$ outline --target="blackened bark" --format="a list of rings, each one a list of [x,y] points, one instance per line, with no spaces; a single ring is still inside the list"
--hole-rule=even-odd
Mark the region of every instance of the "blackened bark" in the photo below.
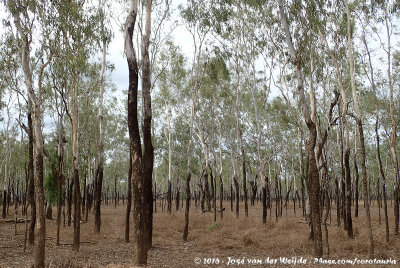
[[[128,182],[127,197],[127,207],[126,211],[125,228],[125,242],[128,243],[129,243],[130,239],[129,237],[130,229],[130,225],[129,221],[130,217],[130,213],[132,205],[132,161],[130,161],[129,164]],[[130,159],[132,159],[131,155],[130,154]]]
[[[69,186],[68,191],[68,198],[67,205],[68,207],[67,212],[67,216],[68,220],[67,222],[68,226],[71,226],[72,210],[72,199],[73,195],[72,192],[74,183],[73,179],[70,184],[68,179]]]
[[[262,217],[263,224],[266,224],[267,216],[267,191],[266,187],[262,187],[262,199],[263,215],[263,219]],[[266,179],[265,177],[264,179]]]
[[[233,178],[235,187],[235,192],[236,198],[235,196],[236,206],[236,216],[238,219],[239,215],[239,193],[240,189],[239,188],[239,184],[236,176],[235,174]]]
[[[180,210],[179,209],[180,201],[180,191],[178,186],[176,189],[176,196],[175,200],[176,206],[176,211]]]
[[[6,218],[7,206],[7,190],[3,190],[3,207],[2,214],[2,218]]]
[[[95,233],[100,233],[101,225],[101,196],[103,177],[103,167],[99,164],[96,171],[95,181],[96,179],[95,190],[95,228]]]
[[[138,1],[131,0],[130,10],[126,20],[125,35],[125,53],[127,58],[129,74],[128,105],[128,124],[131,148],[130,146],[132,167],[133,205],[134,231],[134,265],[143,266],[147,265],[148,250],[151,248],[152,242],[153,195],[152,178],[154,155],[154,151],[151,139],[151,123],[152,117],[150,88],[151,90],[151,79],[149,53],[149,48],[151,24],[151,12],[152,0],[146,1],[146,14],[145,33],[143,37],[142,48],[142,82],[143,88],[142,93],[144,114],[143,115],[143,127],[142,125],[144,151],[142,155],[142,151],[137,112],[138,74],[138,69],[135,50],[133,46],[133,35],[136,19]]]
[[[30,111],[31,107],[31,103],[29,106],[30,101],[28,104],[28,110],[29,108],[28,115],[28,135],[29,141],[28,152],[29,156],[28,169],[28,176],[29,180],[28,193],[29,202],[31,206],[31,219],[29,227],[29,233],[28,238],[29,244],[33,245],[34,243],[34,234],[36,219],[36,210],[35,193],[34,186],[35,188],[34,177],[34,160],[33,147],[34,139],[33,134],[32,115]]]
[[[74,184],[74,219],[73,226],[74,230],[73,249],[75,251],[79,251],[80,243],[80,231],[81,211],[81,196],[80,189],[79,176],[79,172],[77,168],[75,167],[73,171],[74,173],[74,178],[73,176]]]
[[[389,242],[389,233],[388,214],[387,204],[386,185],[386,179],[383,168],[380,151],[380,139],[378,131],[378,117],[376,120],[375,130],[376,138],[377,156],[379,167],[380,175],[382,179],[382,192],[384,204],[385,227],[386,233],[386,242]]]
[[[189,219],[190,200],[190,184],[191,174],[190,171],[187,177],[185,190],[186,194],[185,213],[185,223],[183,235],[183,239],[186,243],[188,235]]]
[[[145,218],[145,229],[147,241],[147,249],[151,249],[152,245],[153,213],[152,205],[153,201],[153,190],[152,181],[154,158],[154,149],[152,144],[151,131],[152,114],[151,101],[151,74],[149,52],[151,25],[151,18],[152,0],[147,0],[146,5],[146,16],[145,33],[143,37],[142,48],[142,64],[143,68],[142,73],[142,83],[143,87],[142,91],[142,95],[144,110],[143,124],[142,128],[143,136],[143,143],[144,147],[143,158],[144,184],[143,182],[144,192]]]
[[[230,187],[230,202],[231,212],[233,212],[233,197],[234,199],[233,194],[233,187],[231,182]]]
[[[37,177],[35,186],[36,198],[36,203],[38,215],[38,219],[37,226],[35,234],[35,267],[45,267],[45,224],[46,221],[45,216],[45,204],[43,182],[43,151],[38,150],[36,157],[36,171]]]
[[[358,217],[358,212],[359,206],[358,202],[359,198],[359,193],[358,189],[359,185],[359,175],[357,163],[356,156],[356,154],[354,154],[354,160],[355,178],[355,187],[355,217]],[[379,190],[379,186],[378,184],[378,188]]]
[[[172,201],[172,184],[170,180],[168,180],[168,184],[167,197],[167,210],[169,214],[171,213]]]
[[[211,213],[211,195],[209,187],[208,177],[208,170],[209,169],[205,168],[204,181],[204,185],[205,195],[207,199],[207,211],[210,211]]]
[[[245,216],[248,217],[248,197],[247,188],[246,171],[246,158],[244,148],[245,147],[241,146],[242,164],[242,168],[243,184],[244,198],[245,212]],[[240,129],[240,139],[242,139],[242,134]]]
[[[369,247],[370,245],[369,251],[370,257],[373,257],[374,251],[373,238],[372,233],[372,229],[370,217],[370,212],[369,197],[367,181],[366,162],[365,144],[363,128],[361,119],[357,118],[356,121],[358,126],[360,138],[361,160],[362,170],[363,184],[364,200],[366,211],[367,216],[368,234],[370,243]]]
[[[316,134],[315,124],[314,127],[310,124],[312,126],[308,126],[310,131],[310,140],[308,141],[307,148],[308,171],[307,178],[308,176],[307,186],[310,200],[311,212],[311,218],[313,235],[314,241],[314,251],[316,256],[322,256],[323,251],[322,244],[321,216],[320,211],[320,189],[318,169],[316,163],[314,151],[317,132]]]
[[[59,246],[60,238],[60,233],[61,217],[61,213],[63,201],[63,195],[62,197],[63,189],[63,181],[62,164],[63,160],[62,153],[61,150],[58,154],[58,169],[56,173],[57,174],[56,179],[57,177],[57,228],[56,241],[56,245]],[[63,141],[61,140],[59,145],[62,146]]]
[[[339,184],[339,180],[336,176],[335,181],[335,194],[336,200],[337,216],[337,224],[339,227],[341,223],[340,222],[340,193]]]
[[[350,166],[349,162],[350,152],[350,148],[346,148],[344,156],[345,173],[346,191],[346,217],[347,225],[346,223],[347,228],[347,232],[348,238],[353,238],[352,216],[351,213],[351,185]]]
[[[223,185],[222,174],[219,175],[220,179],[219,181],[220,185],[220,194],[219,198],[220,204],[220,217],[222,220],[223,216],[223,198],[224,194],[223,189]]]

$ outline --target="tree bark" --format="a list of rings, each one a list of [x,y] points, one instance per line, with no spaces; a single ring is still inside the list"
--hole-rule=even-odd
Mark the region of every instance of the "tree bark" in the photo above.
[[[101,223],[101,194],[103,178],[104,162],[104,130],[103,107],[104,85],[104,76],[106,65],[107,45],[107,41],[105,36],[104,19],[104,13],[103,6],[99,3],[99,8],[101,28],[102,46],[102,61],[99,81],[100,85],[99,106],[98,110],[99,124],[99,130],[98,153],[98,165],[96,175],[95,204],[95,233],[100,233]]]
[[[64,179],[63,174],[63,165],[64,149],[63,128],[63,118],[62,113],[63,112],[59,113],[58,141],[57,154],[58,159],[57,182],[57,228],[56,241],[56,245],[59,246],[60,242],[60,235],[61,215],[61,211],[63,202],[63,198],[62,194],[63,190],[63,183]]]
[[[154,159],[154,149],[152,144],[151,133],[152,112],[151,105],[151,75],[149,51],[151,28],[151,22],[152,0],[146,0],[146,14],[145,33],[143,37],[142,48],[142,86],[143,84],[142,92],[142,96],[144,109],[143,126],[142,126],[144,150],[143,155],[143,159],[144,183],[143,182],[144,192],[145,218],[145,228],[147,243],[147,249],[151,249],[152,245],[153,212],[152,204],[153,202],[153,194],[152,179]]]
[[[28,238],[29,244],[34,245],[34,235],[36,220],[36,204],[35,199],[34,167],[34,154],[33,150],[34,144],[33,127],[31,109],[32,109],[32,105],[31,101],[28,101],[28,130],[29,146],[28,150],[29,152],[28,173],[29,181],[28,192],[29,200],[31,207],[31,219],[29,227],[29,233]]]
[[[365,37],[365,32],[363,32],[362,39],[367,52],[369,68],[370,68],[370,75],[369,79],[374,92],[375,110],[375,124],[376,146],[376,155],[378,162],[379,170],[382,181],[382,192],[384,204],[385,229],[386,233],[386,242],[389,242],[389,234],[388,213],[387,206],[386,183],[386,179],[382,163],[380,151],[380,138],[378,130],[379,122],[379,111],[378,100],[376,92],[376,87],[374,77],[374,72],[370,52]]]
[[[128,178],[127,201],[126,217],[125,222],[125,242],[128,243],[129,243],[130,239],[129,232],[130,234],[130,221],[129,223],[131,209],[132,205],[132,161],[129,161],[129,169]],[[131,144],[130,146],[130,152],[132,151]],[[131,154],[129,159],[132,159]]]
[[[321,257],[323,253],[322,240],[321,220],[320,201],[320,196],[319,173],[315,157],[315,149],[317,134],[316,125],[311,119],[310,113],[305,98],[303,80],[303,76],[300,59],[294,47],[286,17],[284,12],[282,0],[279,1],[280,20],[285,33],[286,41],[296,69],[296,76],[298,84],[297,87],[300,98],[300,102],[304,118],[309,131],[309,139],[306,150],[306,156],[308,169],[307,170],[307,186],[310,199],[311,209],[311,219],[314,242],[314,255],[317,257]]]
[[[360,143],[361,155],[362,161],[361,161],[363,181],[364,200],[366,211],[367,224],[368,228],[369,244],[369,254],[372,259],[374,252],[374,247],[372,231],[372,225],[371,223],[370,212],[369,195],[367,181],[366,160],[365,145],[363,128],[362,123],[362,114],[359,106],[358,97],[356,92],[354,68],[352,42],[350,20],[351,14],[350,14],[348,2],[349,1],[345,0],[346,9],[347,17],[347,28],[348,48],[350,67],[350,73],[352,93],[354,104],[354,108],[356,112],[356,122],[358,126]]]
[[[142,86],[143,110],[144,110],[142,131],[143,135],[144,151],[142,155],[142,151],[137,112],[138,76],[138,68],[135,50],[133,46],[133,33],[136,21],[138,0],[130,0],[130,7],[124,30],[125,34],[125,44],[124,48],[127,59],[129,74],[128,107],[128,124],[130,139],[130,149],[132,169],[133,201],[134,235],[134,265],[143,266],[147,265],[147,261],[148,251],[151,247],[152,241],[152,223],[153,209],[152,176],[154,156],[151,138],[151,122],[152,118],[151,107],[151,97],[150,93],[151,85],[151,80],[149,54],[148,50],[149,48],[151,24],[151,14],[152,0],[146,1],[146,12],[145,33],[143,37],[142,50]]]
[[[355,216],[357,219],[358,215],[359,205],[358,203],[359,197],[359,190],[358,192],[359,184],[359,175],[357,163],[357,154],[356,149],[355,147],[354,158],[354,163],[355,181],[355,201]],[[378,186],[379,188],[379,185]]]

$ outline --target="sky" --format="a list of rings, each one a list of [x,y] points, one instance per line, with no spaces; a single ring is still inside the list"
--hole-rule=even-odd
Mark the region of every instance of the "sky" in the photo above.
[[[126,58],[124,54],[124,40],[123,33],[119,30],[120,26],[117,25],[125,21],[126,15],[125,13],[122,13],[121,17],[115,18],[112,22],[111,26],[114,32],[114,37],[112,41],[109,46],[107,58],[108,61],[113,64],[115,68],[111,75],[112,82],[116,85],[118,95],[128,88],[128,70],[127,65]],[[179,46],[182,50],[185,56],[189,58],[193,52],[193,45],[192,36],[184,26],[179,26],[174,29],[171,35],[171,39],[173,40],[174,44]],[[178,5],[183,3],[184,1],[179,0],[179,1],[174,0],[172,7],[175,17],[177,12]],[[151,15],[154,16],[154,13]]]
[[[112,64],[114,68],[113,72],[108,72],[107,75],[116,88],[116,92],[106,92],[106,98],[116,97],[120,105],[124,105],[127,97],[124,93],[128,88],[128,68],[125,55],[124,54],[124,38],[120,26],[126,19],[127,12],[114,12],[121,9],[121,6],[114,0],[112,8],[114,13],[120,13],[120,17],[113,17],[109,26],[112,29],[114,36],[108,48],[107,59],[108,64]],[[188,57],[193,53],[192,44],[192,38],[190,34],[183,26],[178,26],[172,33],[171,37],[175,44],[181,47],[184,54]],[[48,130],[48,132],[53,131],[49,128],[54,127],[54,121],[49,115],[44,121],[44,128]],[[3,5],[0,5],[0,21],[6,18],[7,11]],[[1,117],[5,118],[4,124],[0,124],[0,129],[4,129],[7,122],[7,113],[5,108],[1,113]],[[174,0],[172,8],[176,13],[178,5],[184,2],[180,0],[178,1]],[[11,121],[15,120],[18,115],[15,108],[15,112],[11,112]],[[0,23],[0,35],[6,30],[2,23]],[[101,61],[101,53],[99,52],[95,57],[96,61]],[[18,105],[16,97],[14,99],[14,106]]]

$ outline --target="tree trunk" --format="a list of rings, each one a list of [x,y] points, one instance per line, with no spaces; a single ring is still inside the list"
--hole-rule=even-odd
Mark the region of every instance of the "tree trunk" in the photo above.
[[[35,199],[34,166],[34,157],[33,148],[34,144],[32,116],[31,112],[32,106],[31,100],[28,103],[28,130],[29,146],[28,151],[29,151],[28,174],[29,181],[28,192],[29,200],[31,207],[31,219],[29,227],[29,233],[28,238],[29,244],[34,245],[34,235],[36,220],[36,204]]]
[[[185,213],[185,222],[183,235],[183,239],[185,242],[187,241],[189,224],[189,218],[190,200],[190,185],[191,173],[189,172],[187,177],[185,190],[186,194]]]
[[[231,212],[233,212],[233,198],[234,200],[233,193],[233,186],[231,181],[230,188],[230,202]]]
[[[317,134],[316,125],[311,119],[310,113],[305,98],[303,80],[303,76],[300,59],[294,47],[286,17],[284,12],[282,0],[279,1],[280,20],[286,36],[286,42],[289,48],[293,61],[293,63],[296,69],[296,76],[298,84],[297,88],[300,96],[300,101],[304,118],[310,134],[306,152],[307,164],[307,185],[311,206],[311,218],[312,228],[314,235],[314,255],[317,257],[321,257],[323,253],[322,240],[321,220],[320,201],[320,196],[319,173],[315,157],[315,149]]]
[[[359,132],[360,143],[361,155],[362,161],[361,161],[363,181],[364,201],[366,209],[367,224],[368,228],[369,243],[369,254],[372,259],[374,252],[374,248],[372,231],[372,227],[370,215],[370,209],[368,188],[367,181],[366,160],[365,145],[363,128],[362,123],[362,114],[359,106],[357,93],[356,93],[354,68],[353,55],[352,41],[351,32],[350,17],[351,15],[349,9],[348,1],[346,0],[345,1],[347,17],[347,29],[348,45],[350,68],[350,73],[352,93],[354,104],[354,108],[357,114],[356,118],[356,122],[358,126]]]
[[[356,219],[358,216],[358,212],[359,206],[358,202],[359,198],[359,190],[358,192],[359,184],[359,175],[356,156],[356,150],[355,148],[354,159],[354,163],[355,181],[355,201],[355,215]],[[378,187],[379,189],[379,184]]]
[[[101,223],[101,193],[103,180],[104,160],[104,133],[103,110],[104,82],[104,76],[106,65],[107,45],[107,41],[105,36],[104,22],[104,13],[103,6],[100,5],[101,27],[102,41],[102,60],[99,83],[100,82],[99,108],[98,112],[99,122],[99,130],[98,153],[98,164],[96,174],[95,203],[95,233],[100,233]]]
[[[81,211],[80,205],[81,203],[80,185],[79,178],[79,171],[76,165],[73,170],[74,190],[74,218],[73,225],[74,231],[73,246],[73,250],[75,251],[79,251],[80,243],[80,231]],[[73,162],[76,162],[75,158]]]
[[[219,200],[220,202],[220,218],[223,219],[223,210],[224,212],[223,205],[223,198],[224,194],[223,189],[223,184],[222,175],[221,172],[219,176],[220,178],[219,182],[220,186]]]
[[[204,180],[204,190],[205,196],[207,200],[207,211],[211,212],[211,196],[209,187],[208,178],[208,168],[206,165],[205,169]]]
[[[267,177],[264,176],[264,180],[262,188],[262,204],[263,210],[262,208],[263,213],[262,220],[263,224],[266,224],[267,216],[267,194],[266,183]]]
[[[236,202],[236,216],[238,219],[239,215],[239,202],[240,200],[238,199],[240,198],[239,195],[240,188],[239,190],[239,185],[236,175],[234,175],[233,180],[234,180],[235,190],[236,198],[235,196]]]
[[[129,243],[130,239],[129,235],[130,231],[130,224],[129,222],[131,209],[132,203],[132,161],[129,161],[129,167],[128,180],[127,199],[127,205],[125,223],[125,242],[128,243]],[[129,159],[132,159],[131,154]],[[133,149],[130,149],[130,153],[132,150]]]
[[[168,184],[167,197],[167,211],[170,215],[171,212],[172,202],[172,184],[170,180],[168,180]]]
[[[146,17],[145,32],[143,37],[142,48],[142,86],[143,84],[142,92],[142,96],[144,109],[143,126],[142,125],[144,151],[143,154],[143,159],[144,183],[143,182],[144,191],[145,219],[145,225],[146,239],[148,244],[147,246],[147,250],[152,247],[153,210],[152,208],[153,198],[153,190],[152,181],[154,158],[154,149],[152,144],[151,131],[152,120],[151,99],[151,75],[149,51],[151,28],[151,22],[152,0],[146,0]]]
[[[133,46],[133,35],[136,19],[138,2],[135,0],[131,0],[129,12],[126,22],[125,33],[125,52],[127,59],[129,74],[128,107],[128,124],[131,148],[132,175],[133,195],[134,240],[134,264],[138,266],[143,266],[147,265],[148,250],[151,248],[152,240],[153,197],[152,180],[153,163],[154,159],[153,148],[151,140],[151,97],[150,93],[151,83],[149,54],[148,50],[149,44],[151,25],[151,12],[152,0],[146,1],[146,14],[145,33],[143,37],[142,48],[142,88],[143,107],[144,111],[142,133],[143,131],[144,154],[142,151],[137,112],[138,74],[138,69],[135,50]]]
[[[372,62],[369,49],[365,38],[365,34],[364,32],[362,39],[366,49],[368,57],[368,61],[370,69],[371,76],[370,77],[370,82],[374,92],[375,110],[376,110],[375,115],[376,120],[375,123],[376,146],[377,151],[376,155],[378,162],[379,170],[382,181],[382,192],[384,204],[385,227],[386,235],[386,242],[389,242],[389,234],[388,213],[387,206],[386,183],[386,179],[382,163],[380,151],[380,139],[378,130],[379,122],[379,112],[378,101],[376,93],[376,87],[374,77],[374,71],[372,66]]]
[[[179,209],[180,199],[180,191],[178,186],[176,189],[176,196],[175,200],[176,206],[176,211],[180,210]]]
[[[347,232],[348,238],[352,239],[353,237],[352,219],[351,210],[351,185],[350,166],[349,162],[350,152],[350,148],[346,148],[344,156],[345,173],[346,191],[346,210]]]
[[[71,226],[72,210],[72,195],[73,197],[72,191],[74,183],[72,179],[70,184],[68,178],[68,200],[67,205],[68,207],[67,212],[67,216],[68,220],[67,222],[68,226]]]
[[[63,172],[63,163],[64,149],[63,128],[63,117],[61,113],[60,112],[61,116],[59,117],[58,142],[58,153],[57,151],[58,158],[57,177],[56,175],[57,181],[57,228],[56,241],[56,245],[59,246],[60,242],[60,234],[61,216],[61,212],[63,201],[62,190],[63,192],[63,179],[64,181]]]

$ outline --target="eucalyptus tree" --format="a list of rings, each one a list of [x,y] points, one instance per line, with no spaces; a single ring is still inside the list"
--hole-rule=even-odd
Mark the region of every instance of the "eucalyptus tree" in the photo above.
[[[362,113],[359,105],[358,96],[356,91],[354,63],[353,55],[353,51],[351,27],[351,15],[348,1],[345,0],[347,20],[347,32],[348,52],[348,56],[350,64],[350,72],[351,86],[354,105],[354,108],[356,112],[356,120],[359,132],[362,162],[361,160],[362,167],[363,185],[364,198],[364,202],[366,210],[366,214],[368,230],[369,242],[369,253],[371,257],[374,255],[374,248],[372,230],[370,214],[370,207],[367,178],[366,163],[365,141],[364,134],[362,119]]]
[[[194,0],[187,1],[187,6],[180,6],[180,11],[186,28],[189,32],[192,38],[193,44],[193,51],[191,64],[192,68],[189,72],[189,83],[188,87],[191,98],[190,118],[189,127],[190,125],[189,140],[187,148],[187,164],[186,187],[185,222],[183,236],[183,240],[187,242],[189,223],[190,197],[190,181],[192,177],[192,151],[194,146],[193,141],[194,127],[194,123],[196,119],[197,111],[197,105],[200,87],[202,83],[200,77],[205,73],[205,65],[202,61],[207,38],[211,29],[210,23],[202,23],[205,22],[210,22],[210,4],[208,3],[201,4]]]
[[[58,16],[60,36],[62,50],[59,56],[64,64],[69,76],[67,83],[68,92],[63,97],[63,101],[66,105],[66,113],[69,119],[71,127],[72,169],[74,192],[74,235],[73,250],[79,251],[80,242],[81,200],[80,182],[79,143],[79,132],[80,128],[79,117],[79,108],[82,91],[80,84],[83,81],[85,72],[88,67],[88,59],[94,48],[94,42],[97,36],[94,30],[97,25],[97,20],[96,16],[89,7],[87,7],[76,1],[62,2],[58,3]]]
[[[256,15],[258,12],[265,12],[266,17],[271,17],[269,11],[271,10],[263,11],[262,3],[247,1],[245,4],[245,10],[246,16],[242,18],[242,22],[246,21],[248,23],[243,23],[245,28],[241,33],[243,41],[242,48],[244,58],[243,59],[244,63],[247,83],[250,88],[254,111],[254,122],[257,134],[256,140],[257,148],[257,153],[258,165],[257,163],[258,174],[261,186],[263,214],[262,219],[264,225],[266,223],[267,215],[267,191],[268,179],[266,175],[264,159],[264,153],[262,148],[264,135],[264,129],[263,125],[266,125],[260,112],[260,109],[263,109],[269,96],[270,87],[272,79],[272,66],[268,66],[266,62],[264,71],[256,71],[256,60],[261,56],[263,51],[267,51],[268,56],[273,57],[272,52],[269,48],[268,44],[263,39],[258,37],[263,30],[264,25],[270,23],[269,20],[260,22],[260,18]],[[255,190],[257,190],[256,181],[254,181]],[[267,61],[266,56],[262,60]],[[265,77],[260,77],[260,73],[264,76]],[[269,29],[269,27],[264,28]]]
[[[3,36],[4,40],[3,47],[2,45],[3,64],[7,66],[7,67],[3,73],[2,82],[2,87],[8,86],[7,87],[16,91],[18,95],[18,102],[21,109],[20,96],[24,101],[24,102],[27,107],[26,111],[27,117],[27,125],[24,124],[20,113],[18,120],[19,124],[24,130],[28,136],[29,140],[28,150],[29,152],[28,159],[28,182],[29,180],[28,189],[28,201],[31,208],[31,219],[29,228],[28,241],[32,246],[34,243],[34,235],[36,219],[36,208],[34,192],[34,157],[33,150],[34,146],[33,141],[34,139],[33,134],[32,111],[32,104],[25,90],[21,89],[20,84],[21,78],[20,67],[19,42],[18,38],[14,36],[13,31],[10,31],[10,33]]]
[[[393,195],[394,203],[395,229],[395,234],[399,234],[399,210],[400,180],[396,146],[396,137],[397,125],[395,117],[394,96],[393,87],[394,83],[392,69],[393,71],[393,41],[396,37],[395,22],[399,20],[397,18],[399,11],[399,5],[394,1],[385,1],[377,3],[372,3],[371,8],[378,13],[376,21],[380,24],[371,26],[373,31],[377,35],[381,47],[386,55],[386,63],[387,85],[389,101],[389,107],[391,127],[390,142],[389,141],[392,162],[393,170],[393,175],[394,191]],[[382,27],[382,34],[378,31],[378,27]]]
[[[53,93],[52,98],[48,98],[48,110],[53,111],[56,116],[53,120],[57,123],[57,167],[54,174],[57,180],[57,225],[56,244],[60,245],[60,236],[61,214],[62,206],[65,204],[63,195],[64,191],[65,175],[64,165],[65,149],[65,144],[67,141],[65,135],[65,115],[66,111],[64,99],[67,89],[67,76],[64,71],[64,67],[60,58],[56,58],[50,65],[49,76],[47,83],[48,87],[52,87],[54,92]]]
[[[160,90],[160,94],[156,97],[155,102],[160,110],[157,115],[157,117],[160,121],[160,125],[163,122],[167,122],[167,126],[163,126],[163,132],[167,145],[167,161],[168,165],[167,178],[167,209],[168,213],[171,213],[172,201],[172,168],[173,162],[172,158],[179,157],[174,151],[175,144],[173,135],[174,129],[174,122],[175,122],[173,114],[177,113],[180,105],[178,105],[180,97],[182,93],[185,81],[184,80],[186,73],[184,63],[185,59],[179,48],[171,41],[167,41],[164,49],[161,53],[159,65],[160,73],[158,80]],[[174,172],[175,176],[179,176],[178,172]],[[166,108],[167,112],[166,115],[164,109]],[[166,116],[166,118],[160,118]]]
[[[379,175],[382,181],[382,192],[384,204],[385,230],[386,234],[386,242],[389,242],[389,228],[387,206],[386,181],[386,178],[382,162],[380,146],[380,135],[378,130],[379,128],[379,103],[377,95],[377,87],[375,82],[374,69],[372,65],[371,55],[365,35],[365,29],[363,26],[362,40],[366,50],[367,58],[368,59],[366,65],[368,65],[369,71],[369,76],[366,69],[365,71],[368,79],[371,85],[373,92],[375,108],[375,130],[376,152],[376,156],[379,168]]]
[[[306,101],[304,90],[304,77],[302,65],[302,61],[303,55],[299,54],[299,48],[295,48],[290,30],[290,28],[283,4],[282,0],[279,0],[279,16],[286,40],[286,43],[290,53],[292,62],[295,68],[297,83],[298,83],[297,88],[300,100],[300,103],[305,122],[309,131],[309,138],[306,151],[307,167],[307,186],[309,190],[311,209],[311,223],[313,232],[314,246],[314,252],[315,256],[322,256],[323,252],[322,241],[320,206],[320,195],[319,172],[316,160],[315,148],[317,139],[317,135],[316,122],[313,121],[311,116],[310,109]],[[311,108],[315,111],[315,107]]]
[[[40,2],[24,1],[17,2],[5,1],[6,6],[13,18],[15,26],[19,36],[21,64],[28,93],[28,100],[32,103],[33,121],[33,126],[35,138],[36,166],[36,181],[35,186],[37,213],[37,230],[35,242],[35,267],[44,267],[45,257],[45,216],[44,197],[43,180],[44,172],[43,168],[44,146],[42,127],[42,101],[43,86],[42,82],[45,69],[52,60],[53,55],[51,49],[54,41],[57,37],[51,24],[55,21],[51,19],[54,14],[54,10],[52,4]],[[30,60],[31,56],[33,38],[36,29],[40,30],[40,35],[43,39],[38,50],[41,55],[45,60],[40,66],[31,64]],[[37,15],[39,28],[35,28],[35,14]],[[38,73],[37,77],[33,75],[34,69]],[[35,79],[37,79],[37,88],[35,91]]]
[[[338,85],[339,85],[340,93],[342,101],[342,109],[341,118],[339,123],[344,125],[345,141],[345,148],[343,157],[341,161],[342,161],[344,168],[344,172],[342,168],[342,176],[344,175],[345,184],[341,184],[345,187],[345,190],[342,189],[343,193],[343,201],[345,205],[345,210],[343,215],[344,219],[344,227],[347,232],[349,238],[353,238],[353,228],[351,214],[351,179],[349,157],[350,159],[350,135],[349,124],[347,119],[348,115],[348,104],[345,87],[345,81],[342,76],[341,64],[344,65],[343,61],[340,60],[346,57],[340,53],[338,48],[341,44],[338,43],[343,40],[346,33],[341,24],[342,20],[344,19],[343,10],[340,10],[340,6],[333,6],[334,10],[339,14],[341,14],[339,18],[334,17],[331,27],[333,27],[333,32],[342,38],[335,39],[336,42],[333,49],[330,48],[326,37],[320,28],[318,28],[319,34],[324,42],[329,55],[333,62],[335,67]],[[342,134],[340,134],[341,140],[342,145]],[[345,49],[341,49],[342,53]],[[345,68],[343,65],[342,69]]]
[[[154,158],[151,137],[151,124],[152,116],[150,88],[151,90],[151,76],[149,52],[151,25],[152,0],[147,0],[145,4],[146,17],[141,50],[142,82],[143,114],[143,126],[142,126],[144,150],[142,153],[141,140],[137,115],[138,68],[136,53],[132,41],[138,8],[138,1],[131,0],[129,12],[126,21],[124,30],[125,38],[124,50],[127,58],[129,74],[128,111],[128,122],[131,147],[130,148],[132,165],[133,198],[134,234],[134,264],[142,266],[147,264],[147,255],[152,243],[152,215],[153,211],[152,202],[152,184],[153,162]]]
[[[98,151],[97,162],[98,164],[96,172],[95,207],[95,232],[98,233],[100,232],[101,220],[101,193],[103,177],[104,163],[104,131],[103,112],[104,84],[104,76],[106,69],[106,63],[107,49],[108,45],[111,40],[111,34],[110,30],[106,29],[105,25],[106,21],[106,15],[105,10],[107,1],[103,0],[99,0],[98,7],[99,18],[100,28],[100,40],[99,45],[102,52],[102,56],[100,76],[99,78],[100,90],[98,114],[99,120],[99,132]]]

